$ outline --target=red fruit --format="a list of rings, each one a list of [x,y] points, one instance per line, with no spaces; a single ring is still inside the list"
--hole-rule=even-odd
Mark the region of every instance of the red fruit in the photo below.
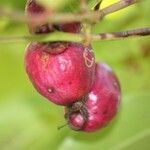
[[[75,22],[71,23],[65,23],[61,24],[53,25],[49,23],[40,25],[41,26],[36,26],[32,20],[33,19],[28,19],[28,23],[29,29],[31,33],[36,34],[47,33],[55,31],[53,30],[65,31],[63,32],[79,33],[81,29],[81,27],[80,23]],[[48,16],[46,15],[49,13],[53,13],[51,12],[46,12],[46,9],[42,6],[38,4],[37,4],[36,0],[28,0],[26,4],[26,12],[27,18],[30,18],[32,16],[39,17],[39,16],[43,18]]]
[[[31,33],[35,34],[48,33],[54,31],[54,27],[50,24],[49,23],[42,25],[42,24],[38,26],[36,24],[32,19],[29,18],[32,17],[41,17],[39,18],[43,17],[42,18],[46,17],[47,14],[45,13],[47,13],[44,7],[36,3],[36,0],[28,0],[26,4],[26,7],[25,11],[28,21],[28,26]]]
[[[115,75],[109,66],[103,63],[96,65],[96,75],[95,80],[90,92],[88,93],[87,97],[85,97],[84,101],[77,102],[73,104],[73,105],[66,108],[66,112],[65,116],[68,122],[70,127],[75,130],[79,130],[87,132],[92,132],[97,130],[107,125],[113,118],[116,115],[120,101],[120,94],[121,92],[119,83]]]
[[[27,13],[32,14],[36,14],[34,15],[39,14],[41,14],[46,10],[43,8],[44,7],[36,3],[36,0],[27,0],[26,7],[26,9]]]
[[[27,47],[27,51],[25,59],[26,70],[29,77],[34,86],[37,90],[40,93],[45,97],[56,104],[61,105],[68,105],[78,100],[85,94],[89,91],[90,88],[93,81],[95,65],[94,60],[94,55],[90,47],[88,48],[84,48],[81,44],[73,43],[55,43],[55,44],[54,48],[51,44],[45,46],[45,44],[37,43],[32,43]],[[58,50],[63,48],[63,52],[58,54],[51,53],[50,51]]]
[[[75,33],[79,33],[81,30],[81,24],[78,22],[72,22],[74,23],[70,23],[58,24],[57,26],[58,30],[66,32]]]

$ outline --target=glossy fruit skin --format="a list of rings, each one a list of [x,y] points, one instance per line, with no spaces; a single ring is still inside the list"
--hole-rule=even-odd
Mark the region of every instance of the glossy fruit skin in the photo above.
[[[80,99],[83,95],[89,91],[94,79],[95,62],[93,61],[93,63],[90,67],[86,66],[85,62],[85,58],[83,56],[84,52],[85,54],[85,49],[81,44],[73,43],[56,43],[55,47],[51,47],[50,43],[48,48],[45,44],[39,43],[31,43],[27,48],[27,50],[25,58],[25,63],[26,71],[31,81],[38,92],[52,102],[58,105],[68,105]],[[64,51],[58,54],[52,53],[51,54],[50,50],[56,50],[57,52],[57,47],[61,49],[64,49]],[[93,60],[94,57],[94,55],[89,46],[88,57],[88,58]]]
[[[82,116],[80,112],[71,113],[68,118],[69,126],[74,130],[79,130],[87,132],[93,132],[104,127],[113,119],[117,112],[120,103],[121,91],[119,82],[116,76],[108,65],[104,63],[100,63],[96,65],[96,75],[94,83],[92,87],[85,100],[84,106],[87,111],[87,120],[84,119],[83,114]],[[66,111],[68,110],[67,108]]]
[[[79,33],[81,29],[81,24],[79,22],[65,23],[57,24],[53,24],[53,25],[49,23],[40,25],[41,26],[35,26],[32,21],[32,20],[29,19],[28,21],[28,25],[30,33],[34,34],[38,34],[49,33],[55,31],[60,31],[74,33]],[[46,12],[45,8],[42,6],[38,4],[37,4],[36,0],[28,0],[26,4],[25,13],[28,19],[29,17],[30,19],[31,15],[38,17],[41,16],[39,17],[43,16],[43,18],[47,16],[48,13],[53,13],[52,11]]]

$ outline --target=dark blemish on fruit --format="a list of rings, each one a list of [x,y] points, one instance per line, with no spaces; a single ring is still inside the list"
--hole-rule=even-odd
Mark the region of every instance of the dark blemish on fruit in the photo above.
[[[106,115],[108,111],[106,108],[103,112],[103,115]]]
[[[93,114],[97,114],[97,111],[94,111]]]
[[[70,81],[69,84],[70,85],[73,83]]]
[[[62,87],[64,84],[65,83],[61,83]]]

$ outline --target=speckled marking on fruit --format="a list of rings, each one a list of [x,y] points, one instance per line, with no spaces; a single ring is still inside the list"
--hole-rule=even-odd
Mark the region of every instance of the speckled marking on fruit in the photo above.
[[[47,63],[49,59],[49,58],[48,54],[44,52],[42,55],[40,61],[41,59],[42,64],[42,68],[45,70],[46,69],[48,64]]]
[[[87,47],[86,47],[83,53],[83,56],[85,61],[85,65],[90,68],[93,66],[95,60],[94,57],[90,58],[92,59],[88,58],[88,53],[90,53],[88,52],[93,53],[93,51]]]

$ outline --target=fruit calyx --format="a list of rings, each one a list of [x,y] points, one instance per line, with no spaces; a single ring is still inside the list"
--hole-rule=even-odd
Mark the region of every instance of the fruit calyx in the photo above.
[[[71,105],[67,106],[65,115],[65,119],[66,119],[69,125],[73,130],[78,131],[82,130],[82,129],[87,121],[88,121],[88,115],[89,117],[87,109],[85,106],[86,99],[85,97],[81,100],[76,102]],[[76,127],[71,124],[69,124],[69,120],[72,119],[70,118],[75,116],[73,115],[79,115],[81,120],[80,121],[81,125],[80,123],[80,126]]]
[[[57,55],[55,54],[58,54],[63,53],[68,47],[70,43],[68,42],[50,42],[46,43],[42,43],[43,49],[42,47],[43,51],[50,53],[51,54]]]

